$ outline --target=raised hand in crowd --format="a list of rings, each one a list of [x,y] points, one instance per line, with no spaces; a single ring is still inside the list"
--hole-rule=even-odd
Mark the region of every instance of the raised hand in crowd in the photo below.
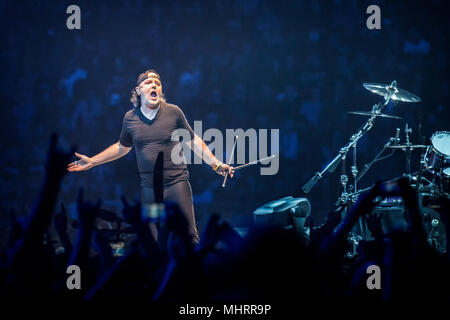
[[[381,224],[381,220],[383,216],[382,214],[377,215],[373,213],[366,215],[365,220],[366,218],[367,226],[373,237],[377,240],[382,240],[383,232],[382,226]]]
[[[371,212],[373,208],[376,204],[374,200],[380,193],[381,182],[379,180],[368,192],[361,194],[357,201],[340,224],[336,227],[335,231],[330,233],[321,244],[320,250],[322,255],[326,256],[332,253],[335,256],[343,256],[345,252],[346,247],[344,244],[346,237],[353,227],[358,219]]]
[[[68,220],[66,209],[64,204],[62,202],[61,205],[60,211],[55,214],[54,221],[55,228],[57,232],[59,237],[61,240],[65,250],[65,252],[71,252],[72,250],[72,244],[70,240],[67,232]]]
[[[159,260],[161,253],[153,236],[150,230],[148,222],[144,221],[142,218],[142,210],[140,202],[136,202],[134,205],[130,205],[124,196],[121,196],[121,200],[123,205],[122,214],[124,218],[127,222],[131,224],[135,227],[138,237],[140,246],[142,250],[143,255],[147,256],[151,260]]]
[[[75,244],[70,258],[69,265],[77,265],[84,270],[88,269],[89,254],[91,245],[91,241],[92,233],[94,229],[94,224],[97,214],[101,207],[101,202],[100,198],[96,203],[89,202],[84,200],[84,192],[81,188],[78,193],[77,200],[77,210],[79,222],[79,230],[76,242]]]
[[[17,218],[16,213],[14,209],[11,209],[9,214],[10,220],[10,231],[7,244],[7,248],[13,248],[22,235],[23,231],[23,226],[21,221]]]
[[[192,296],[195,296],[193,288],[195,281],[199,281],[201,269],[199,261],[195,255],[194,251],[195,245],[192,240],[192,236],[189,232],[189,228],[187,220],[181,212],[178,206],[172,203],[165,203],[165,212],[164,223],[168,237],[168,242],[167,246],[170,259],[160,284],[153,297],[154,300],[165,299],[174,299],[188,295],[190,289]]]
[[[223,241],[227,246],[227,250],[232,251],[236,251],[240,246],[242,242],[242,239],[235,229],[229,224],[226,221],[222,220],[218,214],[212,214],[208,221],[206,226],[200,237],[200,242],[197,244],[196,249],[197,254],[202,255],[206,254],[213,250],[216,245],[219,241]]]
[[[165,231],[168,235],[168,244],[167,244],[169,256],[172,260],[178,261],[193,256],[195,246],[192,239],[192,236],[189,232],[189,228],[187,220],[175,203],[165,202],[165,212],[163,220]]]
[[[98,252],[100,260],[99,263],[98,274],[102,273],[110,266],[114,263],[114,258],[112,254],[112,249],[110,243],[111,243],[109,234],[104,232],[100,230],[93,231],[93,236],[92,245]]]
[[[32,288],[34,283],[41,282],[41,288],[46,288],[51,286],[50,274],[48,273],[50,261],[44,249],[43,240],[44,234],[49,226],[60,187],[61,180],[65,173],[65,165],[70,158],[75,148],[68,152],[61,150],[57,145],[58,138],[56,134],[51,135],[45,166],[46,170],[44,179],[38,199],[26,223],[21,236],[9,254],[7,265],[11,272],[10,284],[18,290],[22,287],[29,287],[31,291],[37,288]],[[40,261],[39,267],[42,273],[39,277],[30,278],[29,271],[29,267],[35,264],[36,261]],[[48,258],[47,261],[44,257]]]
[[[50,141],[46,163],[46,170],[45,179],[41,190],[40,195],[28,220],[23,234],[22,241],[18,245],[16,254],[23,250],[33,252],[32,248],[41,247],[42,245],[42,238],[51,220],[57,196],[59,192],[61,180],[65,173],[65,164],[71,156],[74,148],[69,152],[65,152],[57,147],[57,134],[52,134]]]
[[[440,215],[440,219],[444,225],[445,229],[446,239],[446,253],[447,259],[450,263],[450,199],[446,197],[442,196],[441,196],[438,201],[439,206],[436,210],[438,211]]]

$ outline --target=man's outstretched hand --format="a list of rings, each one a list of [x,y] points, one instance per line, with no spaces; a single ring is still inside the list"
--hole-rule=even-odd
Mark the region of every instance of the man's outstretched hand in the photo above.
[[[90,158],[84,155],[75,152],[75,155],[80,159],[73,162],[69,163],[67,167],[67,171],[72,172],[83,171],[88,170],[93,167],[94,167],[94,164]]]

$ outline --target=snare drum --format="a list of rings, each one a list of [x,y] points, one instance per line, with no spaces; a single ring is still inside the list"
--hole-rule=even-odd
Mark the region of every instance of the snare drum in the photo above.
[[[434,171],[439,171],[450,158],[450,132],[446,131],[440,131],[442,132],[437,132],[433,134],[430,140],[432,145],[427,148],[425,155],[424,164],[426,169],[434,169]]]

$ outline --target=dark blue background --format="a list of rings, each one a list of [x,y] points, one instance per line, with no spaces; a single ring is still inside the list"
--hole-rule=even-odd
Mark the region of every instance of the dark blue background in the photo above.
[[[14,207],[25,217],[38,194],[44,171],[44,163],[50,132],[57,131],[64,148],[77,143],[80,153],[92,156],[118,140],[123,115],[130,108],[129,97],[138,73],[153,67],[160,73],[168,102],[180,105],[189,121],[202,120],[204,129],[211,128],[280,128],[280,170],[276,176],[260,176],[257,166],[241,171],[225,189],[220,187],[222,179],[204,165],[190,166],[191,182],[195,196],[195,209],[200,229],[211,212],[219,212],[235,226],[247,226],[253,210],[266,202],[287,195],[302,195],[301,188],[315,172],[322,169],[337,153],[365,118],[347,114],[351,110],[369,110],[380,98],[361,87],[363,82],[389,83],[395,79],[400,87],[422,97],[421,103],[401,103],[386,112],[402,116],[404,120],[378,119],[372,131],[359,142],[358,167],[371,160],[398,127],[403,129],[406,122],[413,128],[412,142],[419,143],[439,130],[449,130],[449,74],[447,1],[136,1],[1,1],[1,148],[0,169],[2,228],[7,226],[7,208]],[[90,199],[103,198],[105,207],[117,211],[121,208],[119,196],[123,194],[130,198],[139,196],[138,174],[133,151],[124,158],[82,173],[69,174],[64,181],[61,198],[74,211],[77,188],[84,186]],[[340,169],[327,176],[308,194],[316,221],[320,222],[336,201]],[[393,178],[405,172],[404,154],[397,152],[393,157],[375,165],[361,182],[362,187],[371,185],[377,178]],[[381,7],[382,30],[366,29],[366,8],[373,3]],[[81,7],[81,30],[68,30],[66,8],[73,3]]]

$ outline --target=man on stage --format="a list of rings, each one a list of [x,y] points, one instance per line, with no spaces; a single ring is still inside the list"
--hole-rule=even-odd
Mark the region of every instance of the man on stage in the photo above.
[[[125,114],[119,141],[93,157],[89,157],[76,153],[74,154],[80,159],[69,164],[67,170],[71,172],[87,170],[95,166],[121,158],[128,153],[134,145],[140,177],[141,193],[141,203],[143,207],[154,202],[153,177],[156,159],[159,153],[163,153],[164,200],[173,202],[177,204],[187,219],[193,242],[198,242],[199,238],[196,226],[193,205],[192,191],[189,181],[189,173],[185,163],[174,163],[171,158],[172,151],[180,142],[171,140],[172,132],[177,129],[186,129],[190,133],[192,144],[186,143],[189,147],[218,173],[222,175],[228,174],[233,178],[234,168],[219,161],[208,148],[201,138],[196,135],[187,121],[182,111],[178,106],[167,103],[164,97],[160,75],[154,70],[148,70],[138,76],[137,85],[132,91],[131,101],[135,107]],[[156,226],[152,223],[151,227],[155,240],[157,237]]]

